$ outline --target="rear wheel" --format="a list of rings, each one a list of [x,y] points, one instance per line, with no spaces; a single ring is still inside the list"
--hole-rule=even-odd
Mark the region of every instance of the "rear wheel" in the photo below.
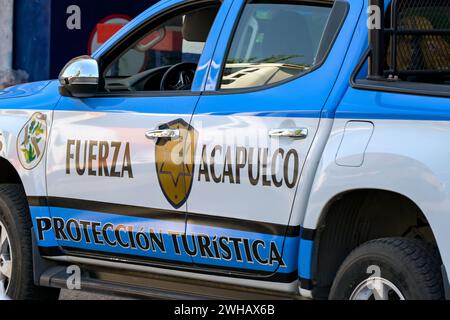
[[[398,238],[388,238],[371,241],[362,245],[353,251],[344,261],[337,274],[330,292],[330,299],[339,300],[437,300],[444,298],[443,280],[441,272],[441,262],[436,248],[427,242],[419,240]]]
[[[56,289],[38,287],[34,285],[33,272],[32,245],[31,231],[32,225],[27,201],[22,186],[5,184],[0,186],[0,294],[5,293],[9,298],[21,300],[32,299],[58,299],[60,290]]]

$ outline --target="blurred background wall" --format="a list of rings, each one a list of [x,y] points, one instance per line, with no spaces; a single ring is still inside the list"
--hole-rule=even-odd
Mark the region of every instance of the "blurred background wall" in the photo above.
[[[3,83],[10,82],[12,76],[13,48],[13,18],[14,0],[0,0],[0,67],[0,85]]]
[[[90,54],[129,21],[158,1],[156,0],[0,0],[0,86],[4,86],[19,82],[44,80],[56,78],[64,65],[73,57],[85,54]]]

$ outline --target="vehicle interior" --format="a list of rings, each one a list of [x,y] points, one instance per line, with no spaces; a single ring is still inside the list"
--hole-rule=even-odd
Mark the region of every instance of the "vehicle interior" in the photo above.
[[[220,6],[208,6],[175,17],[148,32],[136,42],[132,43],[105,68],[104,78],[106,92],[167,91],[181,91],[190,90],[194,79],[198,64],[210,31]]]

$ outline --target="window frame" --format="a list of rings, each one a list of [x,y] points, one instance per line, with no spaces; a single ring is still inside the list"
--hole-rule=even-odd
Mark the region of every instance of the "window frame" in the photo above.
[[[163,23],[187,11],[203,8],[216,5],[220,9],[223,4],[223,0],[194,0],[184,2],[177,5],[162,10],[155,15],[149,17],[134,29],[120,39],[100,56],[98,60],[100,78],[99,85],[99,90],[93,98],[106,97],[116,98],[119,97],[153,97],[176,96],[200,96],[202,92],[189,90],[181,91],[147,91],[109,92],[105,90],[105,76],[107,69],[119,55],[127,50],[129,46]],[[196,70],[195,79],[198,70]],[[201,56],[203,58],[204,51]]]
[[[218,79],[214,91],[207,91],[203,93],[206,95],[216,95],[248,93],[262,91],[283,85],[303,77],[313,72],[321,67],[326,61],[333,48],[335,43],[346,20],[350,9],[350,5],[348,2],[339,0],[330,0],[331,7],[329,4],[322,1],[309,0],[303,1],[294,1],[301,5],[312,5],[331,8],[330,15],[324,30],[324,36],[317,51],[320,52],[323,46],[323,42],[324,38],[328,38],[326,48],[320,61],[308,70],[297,75],[275,83],[247,88],[227,89],[222,89],[221,86],[226,65],[226,60],[229,56],[234,39],[245,9],[247,5],[251,0],[245,0],[241,7],[237,18],[234,22],[232,32],[226,48],[223,63],[222,63]],[[326,32],[329,29],[336,30],[331,36],[326,36],[330,33]],[[281,3],[282,2],[275,3],[275,0],[269,0],[266,2],[275,4]]]

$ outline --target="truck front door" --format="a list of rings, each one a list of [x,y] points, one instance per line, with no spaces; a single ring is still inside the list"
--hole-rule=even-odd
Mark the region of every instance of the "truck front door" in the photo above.
[[[67,255],[104,259],[142,265],[165,265],[170,268],[179,268],[192,263],[192,258],[177,247],[171,235],[185,233],[186,201],[193,179],[190,166],[184,163],[184,154],[193,154],[188,143],[196,137],[189,124],[202,89],[202,78],[212,56],[230,1],[208,1],[196,2],[173,1],[165,3],[166,7],[154,9],[156,18],[149,18],[99,59],[105,87],[96,97],[81,99],[63,97],[55,110],[48,155],[48,203],[52,218],[52,226],[57,243]]]

